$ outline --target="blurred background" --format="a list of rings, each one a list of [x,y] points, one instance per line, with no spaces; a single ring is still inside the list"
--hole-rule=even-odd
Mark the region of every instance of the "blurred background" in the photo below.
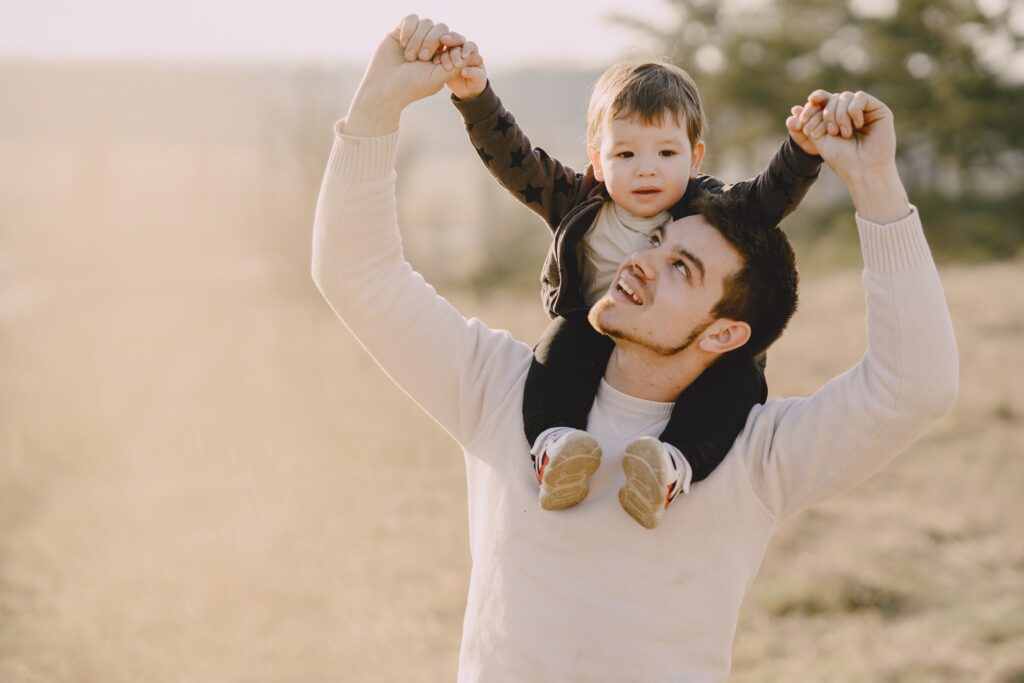
[[[712,120],[704,169],[730,182],[758,173],[784,135],[783,118],[815,88],[870,90],[896,111],[901,171],[940,262],[960,344],[962,388],[957,408],[894,464],[859,489],[800,516],[780,529],[745,605],[736,639],[732,681],[1024,681],[1024,216],[1024,3],[1019,0],[722,0],[557,3],[523,0],[510,7],[444,0],[412,6],[388,0],[357,6],[313,0],[179,3],[45,0],[4,7],[0,49],[0,681],[437,681],[454,679],[468,574],[463,465],[458,447],[392,385],[335,319],[309,279],[311,220],[332,133],[378,40],[409,11],[444,21],[480,44],[495,88],[536,145],[580,169],[588,89],[605,65],[622,56],[665,56],[692,70]],[[548,230],[491,180],[467,140],[457,113],[443,95],[418,103],[404,115],[399,167],[400,216],[409,260],[465,312],[533,342],[546,324],[537,289]],[[852,210],[842,186],[825,170],[798,213],[787,220],[803,273],[801,310],[771,354],[768,379],[773,395],[807,394],[855,361],[864,349],[864,311]]]

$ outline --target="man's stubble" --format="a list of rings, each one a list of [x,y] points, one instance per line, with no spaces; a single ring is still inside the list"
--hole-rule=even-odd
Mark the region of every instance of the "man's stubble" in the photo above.
[[[672,356],[681,352],[693,344],[714,321],[710,315],[693,327],[682,344],[674,346],[664,346],[644,337],[633,330],[628,330],[609,324],[602,320],[602,314],[616,304],[610,297],[606,296],[600,299],[593,305],[588,314],[588,320],[595,330],[611,338],[617,342],[621,341],[636,344],[665,357]]]

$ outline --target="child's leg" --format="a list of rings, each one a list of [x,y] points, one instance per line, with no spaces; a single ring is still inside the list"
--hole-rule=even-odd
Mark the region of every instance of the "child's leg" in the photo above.
[[[767,386],[763,372],[763,359],[753,360],[741,357],[724,359],[706,370],[678,398],[668,424],[662,433],[661,440],[678,448],[687,460],[692,471],[692,481],[697,482],[707,477],[722,461],[742,429],[753,406],[767,399]]]
[[[525,435],[532,447],[543,432],[555,427],[585,429],[587,418],[613,347],[613,342],[593,329],[586,317],[586,310],[566,317],[558,317],[553,320],[536,346],[524,389],[523,410]]]
[[[525,433],[530,444],[534,471],[540,484],[539,499],[541,507],[548,510],[564,509],[580,503],[589,493],[588,480],[600,464],[601,450],[596,441],[583,430],[611,349],[611,343],[592,329],[583,311],[578,315],[553,320],[537,347],[526,382],[523,407]]]
[[[746,359],[728,359],[707,369],[677,400],[668,424],[659,439],[643,437],[628,445],[622,462],[627,481],[619,492],[620,504],[637,522],[647,528],[655,528],[669,504],[679,494],[686,491],[691,481],[699,481],[707,477],[724,458],[744,425],[751,408],[766,399],[767,387],[762,370],[763,359],[757,361]]]

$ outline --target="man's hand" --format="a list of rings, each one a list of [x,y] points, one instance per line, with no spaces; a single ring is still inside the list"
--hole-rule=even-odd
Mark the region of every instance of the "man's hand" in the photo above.
[[[786,127],[793,128],[795,118],[799,121],[803,133],[837,174],[844,178],[854,172],[876,173],[894,168],[896,144],[892,113],[884,103],[862,91],[837,94],[819,90],[812,93],[799,116],[791,116]]]
[[[449,30],[445,24],[409,15],[381,42],[370,61],[354,97],[345,121],[345,132],[350,135],[363,136],[385,135],[396,130],[402,110],[413,102],[438,92],[445,83],[458,73],[454,66],[447,68],[441,63],[434,64],[433,59],[439,50],[463,47],[466,38]]]
[[[823,159],[846,184],[857,210],[865,218],[882,224],[904,218],[911,211],[895,165],[896,141],[892,113],[886,105],[876,98],[862,91],[836,94],[818,90],[807,99],[812,106],[805,106],[801,112],[787,120],[787,127],[793,130],[796,120],[802,124],[801,131],[813,144]],[[819,107],[822,101],[826,102],[824,107]]]
[[[450,90],[454,96],[461,100],[472,99],[479,96],[485,89],[487,82],[487,74],[483,59],[475,43],[468,40],[463,46],[445,50],[435,57],[433,61],[455,74],[447,83]]]
[[[855,130],[859,130],[864,124],[862,112],[855,121],[843,98],[824,90],[815,90],[808,98],[807,104],[792,107],[790,116],[785,123],[794,142],[810,155],[817,155],[818,151],[813,139],[803,131],[804,125],[816,114],[821,113],[822,119],[826,124],[826,132],[830,135],[850,139],[853,135]]]

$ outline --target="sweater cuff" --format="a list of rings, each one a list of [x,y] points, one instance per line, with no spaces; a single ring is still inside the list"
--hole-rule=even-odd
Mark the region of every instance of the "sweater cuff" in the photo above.
[[[463,100],[451,95],[451,101],[460,112],[464,122],[468,126],[477,123],[489,117],[501,107],[501,102],[492,88],[488,79],[483,92],[478,97]]]
[[[910,271],[934,262],[925,237],[917,209],[912,206],[910,214],[904,218],[888,224],[879,224],[863,219],[857,214],[856,218],[865,266],[869,270],[884,274],[891,274]]]
[[[398,130],[385,136],[364,137],[351,136],[344,133],[344,119],[337,121],[334,127],[335,139],[328,163],[328,173],[351,180],[371,180],[384,178],[394,170],[399,136]]]
[[[787,162],[787,165],[792,172],[802,177],[816,177],[819,173],[823,161],[821,155],[811,155],[806,152],[798,145],[793,141],[791,135],[786,135],[783,145],[784,155]]]

